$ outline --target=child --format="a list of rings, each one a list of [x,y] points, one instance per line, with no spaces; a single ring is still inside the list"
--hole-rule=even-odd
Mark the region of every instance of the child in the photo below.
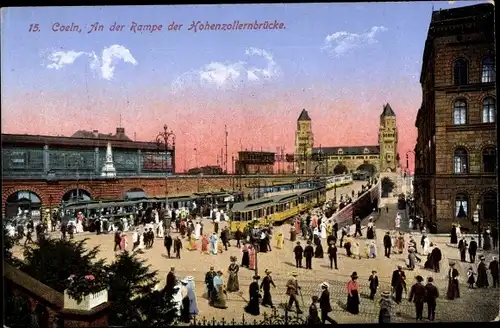
[[[388,291],[383,291],[381,295],[381,299],[379,303],[380,304],[379,319],[379,323],[391,323],[392,307],[393,305],[390,292]]]
[[[473,289],[474,287],[475,280],[474,275],[473,269],[471,266],[468,270],[467,274],[468,278],[467,283],[469,284],[469,288]]]
[[[318,296],[314,295],[316,296],[312,296],[312,302],[309,308],[309,315],[307,320],[307,324],[310,325],[320,324],[319,312],[317,307],[316,304],[317,303],[319,299]]]

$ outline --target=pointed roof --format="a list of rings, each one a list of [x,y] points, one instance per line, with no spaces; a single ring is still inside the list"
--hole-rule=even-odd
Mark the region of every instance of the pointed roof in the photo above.
[[[391,107],[389,103],[385,104],[387,105],[384,105],[382,114],[381,115],[381,116],[386,117],[392,116],[396,116],[396,115]]]
[[[308,113],[305,109],[303,109],[298,119],[298,121],[311,121],[311,119]]]

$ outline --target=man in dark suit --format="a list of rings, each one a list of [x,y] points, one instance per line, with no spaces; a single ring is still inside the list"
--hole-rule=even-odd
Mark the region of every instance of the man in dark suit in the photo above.
[[[376,293],[377,289],[379,285],[379,279],[378,281],[377,271],[373,270],[372,273],[369,278],[370,288],[370,300],[374,300],[374,297]]]
[[[466,239],[465,241],[465,237],[461,237],[463,238],[459,241],[458,246],[460,254],[460,258],[462,262],[466,262],[466,253],[467,247],[468,245]]]
[[[319,298],[319,303],[321,311],[321,320],[323,324],[325,324],[327,320],[330,324],[334,324],[338,323],[327,314],[332,311],[332,307],[330,301],[330,295],[328,290],[329,286],[330,285],[326,282],[321,283],[322,292]]]
[[[168,258],[172,257],[171,256],[171,249],[173,242],[172,238],[169,233],[166,234],[164,238],[164,245],[166,249]]]
[[[295,245],[294,251],[296,263],[296,267],[298,268],[302,268],[302,262],[304,250],[299,241],[298,240],[296,247]]]
[[[419,275],[415,278],[417,282],[413,285],[410,292],[409,301],[410,303],[413,299],[414,300],[416,312],[416,320],[422,320],[423,318],[423,310],[425,299],[426,294],[426,290],[422,283],[423,282],[423,278]]]
[[[398,305],[400,303],[402,299],[402,295],[406,282],[405,283],[406,277],[404,271],[403,271],[401,266],[398,265],[396,270],[394,271],[393,272],[391,283],[392,289],[393,289],[393,293],[395,293],[395,301]]]
[[[440,271],[440,262],[442,258],[442,254],[440,249],[435,245],[433,246],[436,246],[432,249],[431,253],[432,263],[432,268],[433,268],[435,272],[439,273]]]
[[[327,250],[330,261],[330,269],[333,269],[333,264],[335,265],[335,269],[338,270],[337,263],[337,248],[335,244],[336,243],[332,241],[329,245],[328,250]]]
[[[434,321],[435,317],[436,305],[436,301],[439,296],[439,292],[436,286],[434,286],[432,277],[428,277],[427,280],[428,282],[425,287],[426,293],[426,301],[428,305],[428,320],[433,321]]]
[[[312,245],[311,244],[311,240],[307,241],[307,245],[304,249],[304,256],[306,260],[306,269],[312,269],[312,259],[314,255],[314,249]]]
[[[475,263],[475,261],[478,245],[476,241],[475,241],[473,237],[472,237],[470,242],[469,245],[469,251],[470,263]]]
[[[356,217],[355,222],[355,232],[354,237],[356,237],[358,233],[360,237],[362,237],[361,226],[361,219],[358,217]]]
[[[383,239],[384,248],[385,256],[389,258],[390,258],[391,249],[392,245],[392,241],[391,239],[390,232],[386,232],[386,234]]]

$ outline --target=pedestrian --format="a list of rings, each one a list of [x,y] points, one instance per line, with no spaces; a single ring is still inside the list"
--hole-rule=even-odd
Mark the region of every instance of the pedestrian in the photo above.
[[[171,238],[170,233],[167,233],[164,238],[164,245],[166,249],[168,258],[172,257],[171,256],[171,248],[173,243],[172,236]],[[139,244],[139,241],[136,242]]]
[[[213,266],[211,266],[209,271],[207,272],[205,276],[206,296],[209,300],[209,305],[213,305],[214,295],[214,287],[213,282],[214,278],[216,275],[216,273]]]
[[[316,303],[318,302],[318,296],[314,295],[311,299],[312,299],[311,306],[310,304],[309,310],[309,314],[307,318],[307,325],[313,325],[320,324],[319,313]]]
[[[229,273],[227,283],[227,292],[235,292],[239,291],[239,279],[238,277],[239,267],[237,263],[236,264],[237,258],[236,256],[231,256],[230,259],[231,264],[229,265],[228,270]]]
[[[182,258],[180,256],[180,254],[182,247],[182,242],[179,236],[175,239],[174,244],[174,251],[176,254],[176,258],[178,259]]]
[[[496,256],[494,256],[492,261],[490,262],[489,267],[490,272],[492,276],[493,284],[493,288],[497,288],[499,285],[499,263]]]
[[[466,240],[464,236],[463,236],[461,240],[459,241],[458,246],[459,249],[461,262],[466,262],[466,253],[468,245]]]
[[[426,297],[425,301],[427,302],[428,312],[428,320],[433,321],[435,320],[435,315],[436,309],[437,299],[439,296],[439,292],[436,286],[434,286],[432,277],[428,277],[427,279],[427,283],[425,287]]]
[[[321,321],[324,325],[325,324],[327,320],[330,324],[334,324],[338,323],[327,314],[333,311],[330,301],[329,285],[326,281],[321,284],[322,292],[318,301],[320,305],[321,313]]]
[[[431,252],[432,264],[433,270],[437,273],[441,272],[440,271],[440,262],[442,258],[442,254],[440,249],[434,244],[435,247],[433,248]],[[431,242],[431,246],[433,245]]]
[[[306,262],[306,269],[311,269],[312,271],[312,260],[314,253],[314,251],[311,241],[309,241],[308,240],[307,245],[304,249],[304,255]]]
[[[331,241],[327,250],[330,261],[330,269],[333,269],[333,263],[334,265],[336,270],[338,270],[337,263],[337,248],[334,242],[335,241]]]
[[[297,295],[298,295],[301,288],[298,283],[297,279],[298,273],[295,271],[291,273],[292,278],[288,281],[286,286],[287,288],[286,293],[289,297],[289,300],[287,306],[287,308],[290,312],[292,307],[295,303],[297,315],[298,314],[304,313],[300,310],[300,306],[298,302]]]
[[[426,290],[424,286],[422,285],[423,279],[419,274],[415,278],[416,282],[411,288],[409,299],[409,303],[410,302],[414,301],[415,305],[416,315],[416,321],[423,320],[423,309],[425,300]]]
[[[472,267],[471,266],[468,270],[467,275],[468,279],[467,282],[469,286],[470,289],[474,289],[475,280],[474,275],[475,277],[475,274]]]
[[[452,262],[449,264],[450,268],[448,272],[448,280],[447,299],[449,300],[453,300],[460,297],[459,286],[458,278],[459,274],[458,270],[454,268],[456,263]]]
[[[246,312],[252,315],[260,315],[260,308],[259,301],[260,297],[258,280],[261,278],[258,276],[254,276],[253,278],[253,282],[250,284],[249,289],[249,301],[246,307],[245,308],[245,312]]]
[[[132,242],[133,246],[132,248],[132,252],[136,250],[135,249],[139,246],[139,238],[138,234],[137,229],[135,229],[132,235]]]
[[[358,217],[356,217],[355,226],[355,232],[354,237],[357,237],[358,233],[360,237],[364,236],[362,235],[361,226],[361,219]]]
[[[299,241],[297,241],[296,245],[293,251],[295,255],[296,267],[298,268],[302,268],[302,260],[303,258],[304,250]]]
[[[469,253],[470,263],[475,263],[476,253],[477,253],[478,245],[476,241],[475,242],[474,237],[472,237],[470,242],[469,245]]]
[[[487,274],[487,272],[484,255],[481,255],[480,260],[480,262],[477,269],[477,279],[476,284],[478,288],[487,288],[489,285]]]
[[[381,293],[381,299],[379,302],[380,306],[379,315],[379,323],[390,323],[392,314],[393,302],[391,298],[391,294],[389,291],[385,291]]]
[[[498,229],[495,224],[491,229],[491,234],[493,246],[493,249],[498,249],[498,244],[499,238],[498,233]]]
[[[272,301],[272,297],[270,291],[272,285],[275,289],[277,287],[276,286],[271,276],[272,272],[266,268],[265,272],[266,276],[263,279],[260,287],[263,291],[262,306],[270,306],[271,308],[275,308]]]
[[[393,272],[391,281],[392,291],[395,295],[395,302],[400,305],[402,298],[402,294],[404,289],[406,285],[406,281],[405,283],[406,278],[405,274],[400,265],[398,265],[396,270],[394,271]]]
[[[351,279],[347,284],[347,292],[348,294],[346,310],[352,314],[358,314],[359,312],[359,305],[360,303],[358,287],[357,281],[358,277],[357,272],[353,272],[351,275]]]
[[[173,291],[177,284],[177,280],[175,274],[175,267],[171,267],[171,268],[168,274],[167,273],[165,289],[168,291]]]
[[[374,300],[375,295],[379,285],[379,279],[378,281],[377,271],[373,270],[372,273],[369,278],[370,292],[370,300]]]
[[[390,258],[392,243],[392,239],[388,230],[386,233],[386,234],[383,239],[384,249],[384,253],[387,258]]]
[[[236,247],[240,248],[241,246],[240,242],[242,235],[242,233],[239,226],[238,227],[235,233],[236,245]]]

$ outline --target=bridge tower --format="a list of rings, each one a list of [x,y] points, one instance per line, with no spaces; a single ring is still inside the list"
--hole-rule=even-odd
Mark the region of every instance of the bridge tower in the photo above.
[[[307,111],[303,109],[299,116],[297,121],[297,125],[295,143],[295,147],[296,165],[295,172],[300,174],[304,174],[308,173],[312,169],[310,163],[312,152],[313,145],[314,141],[312,129],[312,121]]]
[[[391,107],[389,103],[383,106],[383,110],[380,116],[379,138],[380,156],[380,172],[395,172],[398,165],[398,132],[396,124],[396,115]]]

